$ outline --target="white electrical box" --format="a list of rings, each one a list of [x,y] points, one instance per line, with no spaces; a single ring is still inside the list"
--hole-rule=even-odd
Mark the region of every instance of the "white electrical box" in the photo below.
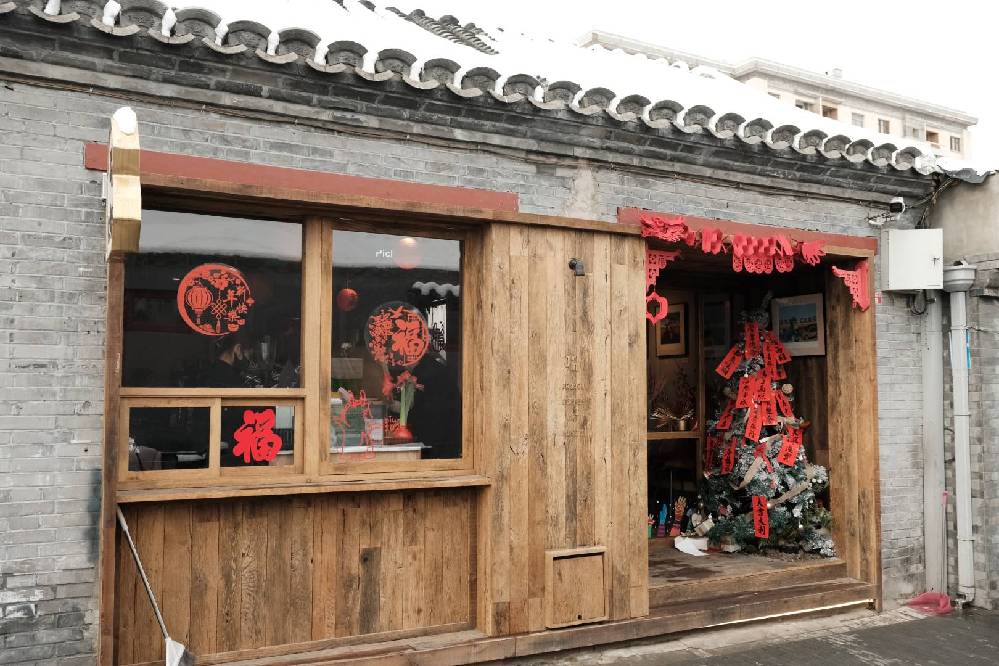
[[[928,289],[943,289],[943,229],[896,230],[892,229],[881,232],[881,291],[912,291]]]

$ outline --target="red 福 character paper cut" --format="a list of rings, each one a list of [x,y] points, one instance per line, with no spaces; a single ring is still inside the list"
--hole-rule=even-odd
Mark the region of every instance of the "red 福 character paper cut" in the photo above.
[[[832,272],[843,280],[848,289],[853,301],[853,307],[865,312],[870,306],[869,275],[869,267],[867,259],[863,259],[858,262],[855,269],[851,270],[841,269],[835,266],[832,267]]]
[[[238,269],[222,264],[203,264],[189,271],[179,284],[177,294],[177,307],[182,320],[193,330],[203,335],[222,336],[236,331],[245,324],[247,314],[254,303],[248,284]]]
[[[733,346],[719,364],[716,369],[717,374],[729,380],[738,368],[742,361],[742,354],[738,346]]]
[[[282,448],[282,440],[273,430],[276,419],[274,409],[266,409],[260,412],[256,412],[251,409],[246,409],[243,414],[244,422],[232,435],[236,443],[232,450],[233,456],[243,458],[244,463],[257,462],[271,462]]]
[[[341,390],[343,398],[343,408],[332,420],[332,424],[340,433],[338,438],[340,454],[345,455],[344,449],[347,439],[349,427],[349,421],[351,413],[359,413],[363,420],[364,425],[360,434],[360,445],[366,449],[366,455],[362,454],[360,457],[374,456],[375,439],[373,435],[373,429],[377,427],[371,408],[371,403],[362,389],[356,398],[352,392]]]
[[[768,504],[767,497],[762,495],[754,495],[752,498],[752,505],[754,525],[754,533],[757,538],[764,539],[769,538],[769,525]]]
[[[729,444],[724,453],[722,459],[721,470],[722,474],[728,474],[732,472],[734,466],[737,444],[737,437],[732,437]]]
[[[365,335],[369,351],[376,362],[389,366],[412,367],[424,356],[430,346],[430,335],[426,321],[421,314],[414,306],[399,302],[392,302],[377,307],[368,318]]]
[[[668,301],[654,290],[646,296],[646,310],[645,314],[648,321],[654,325],[667,316],[668,312]],[[649,312],[649,305],[653,303],[657,303],[657,309],[655,313]]]
[[[777,457],[778,462],[786,466],[790,467],[795,465],[803,439],[801,430],[793,427],[789,427],[783,437],[781,449]]]
[[[715,427],[718,431],[726,430],[731,427],[733,421],[735,404],[732,400],[729,400],[724,410],[720,416]]]

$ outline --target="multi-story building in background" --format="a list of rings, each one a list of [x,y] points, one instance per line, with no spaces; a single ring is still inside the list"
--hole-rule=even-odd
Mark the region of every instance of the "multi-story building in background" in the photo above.
[[[581,46],[599,45],[606,48],[664,58],[671,62],[681,60],[692,66],[703,65],[713,68],[798,108],[888,135],[915,139],[928,142],[938,156],[964,158],[969,155],[969,127],[977,123],[977,118],[961,111],[845,80],[840,69],[833,69],[825,73],[817,73],[765,59],[751,58],[736,65],[601,31],[595,30],[587,33],[580,42]]]

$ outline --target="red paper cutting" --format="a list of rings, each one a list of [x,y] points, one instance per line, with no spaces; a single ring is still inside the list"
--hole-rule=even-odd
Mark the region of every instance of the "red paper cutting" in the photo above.
[[[250,294],[249,286],[240,271],[233,267],[221,264],[203,264],[192,269],[180,282],[177,293],[177,305],[180,316],[191,329],[203,335],[220,336],[235,332],[246,323],[246,316],[254,301]]]
[[[665,251],[646,249],[646,288],[654,286],[661,270],[667,267],[669,263],[680,257],[680,251]]]
[[[258,412],[248,409],[243,413],[244,423],[233,434],[236,444],[232,450],[232,454],[237,457],[242,456],[244,463],[257,462],[271,462],[282,448],[282,440],[273,430],[276,420],[274,409],[268,409]]]
[[[717,374],[729,380],[738,368],[742,361],[742,354],[738,346],[733,346],[719,364],[716,369]]]
[[[666,317],[668,313],[668,301],[654,290],[646,296],[646,310],[645,314],[648,321],[654,325],[655,324]],[[650,313],[648,306],[652,303],[658,303],[658,308],[655,314]]]
[[[717,254],[724,251],[723,240],[724,236],[721,230],[710,228],[706,228],[701,231],[701,248],[704,253],[713,254]]]
[[[835,266],[832,267],[832,271],[836,276],[841,278],[849,289],[853,302],[853,307],[866,311],[870,305],[869,276],[869,265],[867,259],[862,259],[856,263],[856,268],[852,270],[841,269]]]
[[[799,247],[803,261],[813,266],[817,265],[820,261],[821,257],[825,255],[825,253],[820,242],[802,242]]]
[[[764,539],[769,538],[769,525],[768,504],[766,496],[758,495],[752,497],[752,503],[754,526],[754,533],[757,538]]]
[[[642,237],[654,237],[669,242],[676,242],[686,238],[689,229],[682,216],[665,217],[644,213],[640,216],[641,232]]]
[[[411,367],[419,362],[429,348],[430,336],[426,321],[416,308],[404,303],[396,302],[381,305],[369,316],[365,333],[369,350],[376,362],[391,366]]]

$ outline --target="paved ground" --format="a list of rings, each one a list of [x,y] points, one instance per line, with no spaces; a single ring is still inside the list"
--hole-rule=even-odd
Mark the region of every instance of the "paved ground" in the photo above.
[[[641,666],[962,666],[999,664],[999,613],[973,610],[944,617],[927,617],[909,609],[897,609],[879,615],[869,611],[857,611],[837,616],[756,624],[687,634],[668,640],[604,649],[585,650],[512,662],[520,666],[602,666],[606,665]]]

